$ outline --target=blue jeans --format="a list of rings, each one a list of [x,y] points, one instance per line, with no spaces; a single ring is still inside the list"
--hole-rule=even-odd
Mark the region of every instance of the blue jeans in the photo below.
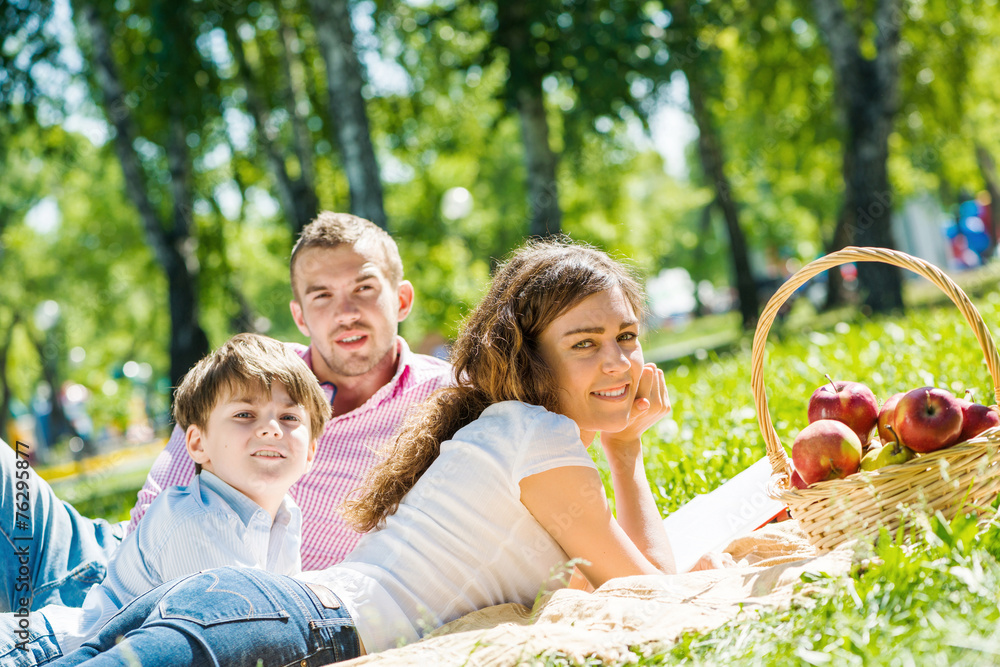
[[[17,457],[13,449],[0,440],[0,561],[0,612],[17,612],[25,602],[32,611],[51,603],[77,607],[82,606],[88,590],[105,578],[109,558],[120,544],[121,536],[107,521],[84,518],[70,505],[58,499],[49,485],[27,466],[26,461]]]
[[[261,665],[265,667],[290,665],[317,666],[357,657],[360,653],[360,645],[354,622],[335,596],[324,588],[313,589],[293,578],[256,569],[227,567],[210,570],[162,585],[135,599],[107,623],[98,636],[76,651],[52,663],[50,667],[63,667],[85,663],[93,667],[138,665],[145,667],[172,667],[180,665],[227,667]]]

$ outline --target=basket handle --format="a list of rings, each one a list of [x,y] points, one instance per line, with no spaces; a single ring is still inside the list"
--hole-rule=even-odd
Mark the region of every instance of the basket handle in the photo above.
[[[834,267],[853,262],[882,262],[912,271],[926,278],[943,291],[957,306],[971,326],[983,352],[993,383],[996,401],[1000,404],[1000,357],[993,339],[980,314],[960,287],[940,269],[925,261],[902,252],[884,248],[870,247],[846,247],[807,264],[791,276],[769,300],[762,313],[755,332],[752,348],[752,389],[759,426],[765,440],[767,455],[775,474],[791,475],[791,462],[780,442],[770,417],[763,380],[763,362],[767,335],[779,309],[795,290],[820,273]]]

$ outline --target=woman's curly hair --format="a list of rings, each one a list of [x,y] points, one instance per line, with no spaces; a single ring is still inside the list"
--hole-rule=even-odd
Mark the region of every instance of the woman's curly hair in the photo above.
[[[595,248],[560,238],[529,242],[498,268],[485,296],[465,322],[450,354],[455,376],[455,386],[440,389],[425,402],[411,411],[381,460],[368,472],[359,494],[347,500],[342,508],[346,520],[362,533],[380,527],[439,454],[441,443],[474,420],[492,403],[514,400],[558,411],[558,391],[536,345],[542,331],[561,314],[590,295],[618,288],[638,314],[644,311],[644,298],[641,286],[628,268]]]

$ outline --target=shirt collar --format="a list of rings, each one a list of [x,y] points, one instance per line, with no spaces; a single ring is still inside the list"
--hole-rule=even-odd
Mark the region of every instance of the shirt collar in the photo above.
[[[244,525],[248,526],[255,515],[259,512],[268,515],[259,505],[239,491],[212,473],[203,469],[199,475],[195,476],[194,484],[199,484],[222,498],[227,505],[232,508]],[[276,514],[274,523],[286,525],[290,519],[287,503],[289,497],[286,493]]]
[[[333,420],[366,410],[379,404],[389,395],[395,392],[396,388],[403,380],[404,374],[408,374],[413,361],[413,354],[405,340],[401,336],[396,336],[397,354],[397,366],[394,376],[361,406],[350,412],[333,417]],[[320,382],[321,386],[331,407],[336,393],[336,386],[330,382]],[[311,370],[313,370],[312,355],[313,349],[310,344],[301,355]]]

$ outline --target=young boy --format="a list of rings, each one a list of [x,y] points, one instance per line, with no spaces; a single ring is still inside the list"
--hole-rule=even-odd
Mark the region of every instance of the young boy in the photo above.
[[[171,487],[158,496],[135,531],[126,537],[110,562],[106,579],[90,591],[81,610],[50,604],[32,616],[35,625],[47,624],[53,632],[31,632],[38,636],[4,657],[0,651],[0,665],[36,665],[72,651],[100,629],[107,620],[136,597],[167,581],[208,569],[229,565],[256,567],[287,575],[300,572],[301,513],[287,491],[309,468],[315,455],[316,442],[329,417],[330,407],[313,373],[296,353],[276,340],[252,334],[239,334],[190,369],[174,396],[174,418],[185,433],[187,452],[195,462],[198,474],[187,487]]]

